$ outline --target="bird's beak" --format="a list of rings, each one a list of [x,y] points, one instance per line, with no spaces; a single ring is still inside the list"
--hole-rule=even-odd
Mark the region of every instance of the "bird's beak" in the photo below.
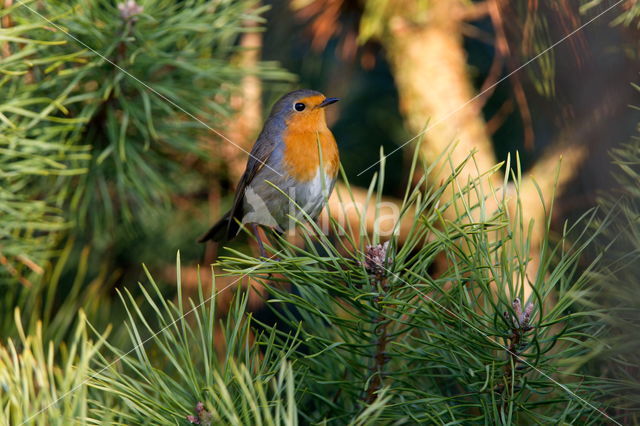
[[[323,108],[334,103],[339,101],[341,99],[337,98],[325,98],[318,106],[319,108]]]

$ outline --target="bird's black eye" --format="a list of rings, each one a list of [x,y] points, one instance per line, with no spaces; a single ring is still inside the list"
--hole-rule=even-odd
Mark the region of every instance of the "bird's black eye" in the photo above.
[[[297,111],[303,111],[305,108],[305,104],[303,103],[297,103],[294,105],[294,109]]]

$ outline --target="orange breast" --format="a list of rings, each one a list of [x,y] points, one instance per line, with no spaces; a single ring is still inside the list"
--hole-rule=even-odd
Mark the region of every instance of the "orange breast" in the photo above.
[[[306,116],[294,118],[287,123],[287,129],[283,135],[285,146],[283,161],[288,173],[297,180],[304,182],[309,181],[316,176],[320,163],[320,148],[326,175],[334,177],[337,173],[339,164],[339,155],[335,138],[326,125],[324,119],[324,111],[320,110],[316,113],[322,117],[315,116],[315,112]]]

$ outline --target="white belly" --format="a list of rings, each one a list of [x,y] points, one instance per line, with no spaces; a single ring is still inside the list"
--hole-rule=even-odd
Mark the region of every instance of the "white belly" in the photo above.
[[[324,174],[319,170],[313,179],[302,184],[297,184],[295,197],[296,203],[313,219],[317,218],[326,203],[335,183],[335,177]],[[303,216],[300,211],[298,217],[302,218]]]
[[[283,191],[281,192],[261,179],[255,179],[245,190],[244,210],[245,214],[242,220],[243,223],[253,223],[272,227],[281,231],[285,231],[295,226],[295,220],[289,217],[292,216],[299,220],[305,220],[307,214],[312,219],[317,218],[331,193],[335,182],[335,177],[326,175],[319,170],[311,180],[293,185],[290,179],[283,181],[275,182]],[[277,177],[271,177],[277,181]]]

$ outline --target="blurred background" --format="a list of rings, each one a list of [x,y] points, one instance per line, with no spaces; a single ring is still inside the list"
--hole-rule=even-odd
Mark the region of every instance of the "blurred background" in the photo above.
[[[394,153],[387,158],[385,192],[391,200],[403,197],[411,158],[419,140],[421,158],[428,163],[454,141],[459,158],[475,148],[481,171],[518,153],[526,181],[537,182],[548,204],[555,199],[551,228],[558,230],[598,204],[599,197],[629,193],[614,178],[611,150],[637,138],[640,98],[638,89],[640,4],[635,0],[610,1],[324,0],[221,1],[209,11],[207,2],[162,1],[158,2],[26,2],[61,29],[11,0],[3,0],[2,29],[10,38],[1,39],[3,80],[0,91],[3,148],[6,152],[1,171],[4,219],[0,248],[0,287],[3,291],[0,329],[5,337],[14,334],[13,308],[19,305],[25,324],[43,317],[46,337],[61,342],[80,308],[100,330],[122,317],[115,288],[135,289],[146,265],[169,297],[174,290],[176,251],[181,252],[184,282],[194,288],[199,274],[208,282],[209,267],[223,249],[195,243],[196,239],[228,209],[247,154],[218,135],[249,151],[272,104],[279,96],[297,87],[317,90],[342,100],[328,112],[329,125],[336,136],[345,173],[357,193],[368,186],[382,152]],[[62,134],[61,142],[37,164],[23,162],[20,152],[38,152],[37,141],[54,141]],[[545,218],[536,189],[524,193],[534,202],[525,205],[531,218]],[[244,235],[229,246],[241,251],[256,250]],[[46,161],[56,161],[69,172],[61,173]],[[25,63],[27,57],[44,58],[42,63]],[[563,161],[555,192],[557,161]],[[18,37],[44,41],[40,44],[21,42]],[[253,297],[253,309],[259,309],[260,297]],[[153,94],[132,75],[154,88]],[[33,99],[56,99],[51,105]],[[82,42],[64,35],[63,27]],[[103,62],[91,49],[110,59]],[[124,330],[113,331],[114,342]]]

